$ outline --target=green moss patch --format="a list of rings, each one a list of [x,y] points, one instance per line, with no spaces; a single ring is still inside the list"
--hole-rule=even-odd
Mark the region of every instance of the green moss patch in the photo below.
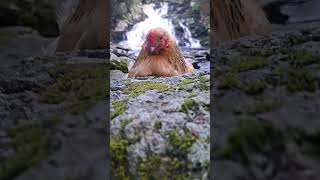
[[[242,72],[250,70],[258,69],[266,66],[267,64],[266,58],[261,56],[252,56],[240,55],[232,59],[228,62],[230,67],[230,71],[235,72]]]
[[[111,112],[111,119],[112,119],[121,114],[127,109],[127,100],[122,100],[118,101],[112,102],[112,105],[114,109],[115,110]]]
[[[287,41],[287,44],[289,47],[297,45],[302,44],[307,41],[306,40],[303,36],[290,36]]]
[[[265,80],[261,80],[247,81],[242,82],[242,81],[238,79],[239,73],[232,72],[229,72],[222,74],[217,78],[219,83],[217,87],[220,89],[226,89],[237,88],[243,91],[247,94],[250,95],[254,95],[262,93],[267,86]]]
[[[160,121],[156,121],[154,124],[154,128],[159,130],[160,129],[162,128],[162,122]]]
[[[205,75],[203,75],[198,78],[199,82],[198,81],[198,86],[201,91],[208,91],[210,86],[210,79]]]
[[[180,171],[183,170],[184,162],[179,160],[176,158],[171,158],[166,156],[158,155],[152,155],[140,161],[137,168],[137,173],[139,178],[145,180],[167,179],[171,179],[184,180],[188,179],[188,175]]]
[[[274,86],[276,86],[280,84],[284,84],[285,82],[285,78],[287,73],[287,69],[286,69],[282,67],[276,67],[272,72],[272,74],[268,75],[266,79],[266,81],[270,84]]]
[[[196,141],[196,138],[186,131],[184,136],[178,135],[180,134],[176,131],[174,130],[169,132],[168,132],[170,148],[170,154],[176,157],[184,156],[187,155],[194,142]]]
[[[111,160],[111,176],[115,178],[116,179],[129,179],[130,175],[130,173],[128,167],[129,160],[128,159],[128,147],[131,143],[126,139],[125,138],[124,128],[133,120],[131,119],[125,119],[121,121],[121,128],[119,133],[117,136],[111,137],[110,144],[110,154],[112,154],[112,156],[110,156]]]
[[[240,75],[239,73],[251,70],[262,68],[266,66],[267,64],[266,58],[262,56],[243,55],[239,55],[229,60],[227,64],[229,65],[228,69],[224,72],[219,74],[217,78],[218,80],[218,87],[219,89],[223,89],[238,88],[243,90],[249,94],[253,93],[254,95],[257,91],[257,93],[263,89],[264,85],[263,81],[258,81],[247,83],[246,82],[244,86],[237,77]]]
[[[196,139],[195,137],[190,134],[186,129],[184,135],[179,135],[177,130],[173,130],[168,132],[168,136],[169,144],[170,148],[166,152],[162,154],[158,154],[148,153],[145,158],[140,158],[137,163],[136,168],[134,172],[129,171],[128,147],[131,143],[125,139],[124,134],[120,132],[119,136],[115,137],[111,139],[110,147],[111,161],[112,176],[116,179],[130,179],[134,178],[145,179],[188,179],[188,175],[185,173],[192,171],[191,165],[188,161],[187,155]],[[125,129],[125,125],[121,125],[121,129]],[[155,123],[155,126],[162,126],[158,124],[160,123]],[[125,121],[121,124],[127,124],[128,121]]]
[[[58,65],[48,71],[50,75],[55,81],[55,82],[46,86],[41,93],[42,101],[46,103],[53,104],[58,104],[67,100],[70,112],[74,114],[78,114],[83,112],[89,109],[99,101],[105,99],[108,95],[108,84],[106,80],[109,74],[108,67],[104,64],[81,64],[77,65]]]
[[[288,60],[289,64],[290,64],[296,67],[300,67],[308,65],[316,62],[317,60],[317,58],[309,52],[308,52],[304,50],[295,50],[297,51],[289,52],[288,55]]]
[[[245,83],[240,85],[240,89],[242,89],[246,94],[250,95],[254,95],[262,93],[266,87],[266,83],[262,80],[257,80],[253,81],[245,82]]]
[[[128,169],[128,154],[127,150],[128,146],[128,141],[124,139],[121,137],[115,137],[117,138],[112,138],[110,144],[110,151],[111,157],[110,155],[111,161],[111,170],[112,176],[116,177],[118,179],[129,179],[128,173],[129,174],[127,167]]]
[[[15,155],[12,157],[0,163],[0,179],[11,179],[16,176],[21,172],[25,170],[30,167],[35,165],[48,156],[49,152],[49,136],[47,130],[42,127],[38,125],[22,125],[24,126],[19,126],[15,128],[9,129],[7,132],[12,139],[13,140],[11,144],[15,151]]]
[[[288,74],[288,79],[286,83],[286,89],[290,92],[295,93],[293,92],[305,91],[314,92],[318,87],[318,83],[314,75],[309,72],[305,71],[289,71]]]
[[[251,117],[240,118],[239,122],[238,127],[232,132],[228,138],[227,142],[219,148],[214,153],[218,158],[225,159],[230,159],[242,162],[242,163],[247,164],[250,162],[250,154],[255,153],[253,154],[259,153],[257,154],[267,155],[275,151],[280,151],[284,150],[284,137],[282,133],[278,130],[274,128],[274,127],[270,122],[264,121],[259,120]]]
[[[177,86],[178,86],[178,89],[185,89],[185,87],[189,84],[195,83],[193,84],[202,91],[208,91],[209,89],[210,83],[209,79],[206,75],[202,75],[196,78],[192,77],[186,78],[180,81]],[[191,90],[192,92],[192,89]]]
[[[156,91],[161,92],[168,91],[170,88],[170,86],[159,82],[149,81],[143,81],[139,82],[127,83],[127,87],[125,88],[123,92],[126,94],[128,94],[134,96],[134,97],[140,95],[140,94],[145,92],[149,90],[158,90]]]
[[[198,114],[199,114],[200,108],[200,104],[198,102],[191,98],[186,98],[182,103],[180,107],[180,108],[177,109],[178,112],[183,112],[187,114],[188,116],[188,117],[195,116]],[[193,113],[193,115],[191,114],[189,113]]]
[[[253,103],[251,106],[247,107],[247,109],[246,111],[251,114],[255,114],[267,112],[271,112],[281,107],[282,103],[278,100],[268,100],[266,101]]]
[[[186,78],[182,80],[177,84],[179,85],[177,85],[179,89],[184,89],[186,85],[190,84],[194,82],[194,78]]]
[[[50,147],[50,130],[61,122],[63,120],[58,116],[54,116],[52,117],[46,117],[36,121],[32,125],[31,123],[18,125],[12,128],[6,129],[6,132],[12,141],[11,141],[10,145],[14,150],[15,154],[0,162],[0,180],[7,180],[12,179],[17,176],[22,172],[46,159],[50,153],[49,149]]]
[[[314,74],[306,69],[287,70],[283,68],[277,68],[276,70],[275,68],[273,75],[268,78],[268,82],[273,84],[274,85],[284,85],[287,90],[292,93],[304,91],[312,92],[316,91],[319,85],[319,84]]]
[[[228,72],[223,74],[222,74],[217,78],[219,83],[218,84],[218,88],[221,89],[229,89],[233,87],[237,86],[238,82],[237,75],[238,77],[238,74],[233,72]]]
[[[170,147],[165,154],[154,154],[150,155],[145,158],[140,160],[137,167],[137,173],[140,179],[180,179],[182,180],[191,178],[186,173],[192,171],[191,165],[187,157],[189,151],[193,144],[196,140],[196,138],[186,131],[182,137],[176,130],[173,130],[168,132],[169,143]]]
[[[117,58],[119,59],[110,61],[110,70],[119,70],[123,72],[124,73],[128,73],[128,63],[126,59],[124,58]]]

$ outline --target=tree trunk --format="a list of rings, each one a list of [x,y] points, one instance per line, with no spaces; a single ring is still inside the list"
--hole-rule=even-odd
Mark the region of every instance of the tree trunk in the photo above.
[[[271,25],[265,15],[262,9],[255,0],[211,0],[211,16],[212,20],[211,24],[213,43],[218,43],[239,38],[240,37],[248,35],[259,35],[267,33],[271,30]]]

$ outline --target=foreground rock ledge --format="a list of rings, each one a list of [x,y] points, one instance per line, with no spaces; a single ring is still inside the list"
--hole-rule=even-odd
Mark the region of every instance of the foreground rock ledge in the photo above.
[[[117,70],[111,70],[110,96],[111,100],[111,127],[110,132],[111,136],[110,153],[114,155],[111,157],[113,174],[119,177],[124,174],[128,176],[135,174],[142,178],[159,177],[166,178],[176,176],[172,178],[204,178],[208,177],[209,160],[210,132],[209,103],[210,99],[209,86],[209,71],[199,71],[181,76],[160,78],[155,77],[128,79],[125,74]]]

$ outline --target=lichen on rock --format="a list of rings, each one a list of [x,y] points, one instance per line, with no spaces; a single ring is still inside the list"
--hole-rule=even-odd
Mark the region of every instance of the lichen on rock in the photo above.
[[[128,158],[118,167],[125,167],[126,171],[117,169],[118,175],[113,174],[118,177],[123,177],[119,171],[125,174],[125,178],[136,177],[143,179],[173,179],[208,178],[209,158],[209,151],[210,142],[203,139],[209,139],[210,135],[209,101],[210,97],[209,92],[209,72],[201,69],[193,73],[172,77],[154,77],[126,78],[124,74],[116,70],[111,70],[111,90],[110,94],[111,100],[112,118],[110,132],[111,138],[120,142],[123,141],[127,142],[126,151],[122,151]],[[118,140],[120,134],[122,139]]]

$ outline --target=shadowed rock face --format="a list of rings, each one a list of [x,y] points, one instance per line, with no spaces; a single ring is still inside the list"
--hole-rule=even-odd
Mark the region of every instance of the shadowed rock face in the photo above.
[[[107,48],[109,43],[108,17],[109,5],[109,0],[80,0],[79,4],[73,15],[72,14],[62,27],[61,34],[57,42],[57,46],[56,51],[69,51],[77,49],[96,49]]]
[[[55,37],[59,35],[59,30],[54,11],[54,6],[52,1],[46,0],[39,0],[35,1],[21,0],[17,1],[5,0],[1,0],[0,7],[0,27],[11,26],[26,26],[31,27],[39,32],[42,36],[47,37]]]
[[[211,12],[213,35],[214,41],[218,43],[229,40],[236,39],[242,36],[259,34],[263,34],[269,32],[271,28],[270,24],[265,15],[263,11],[255,1],[251,0],[233,0],[235,1],[227,0],[214,0],[211,4],[212,14]]]

